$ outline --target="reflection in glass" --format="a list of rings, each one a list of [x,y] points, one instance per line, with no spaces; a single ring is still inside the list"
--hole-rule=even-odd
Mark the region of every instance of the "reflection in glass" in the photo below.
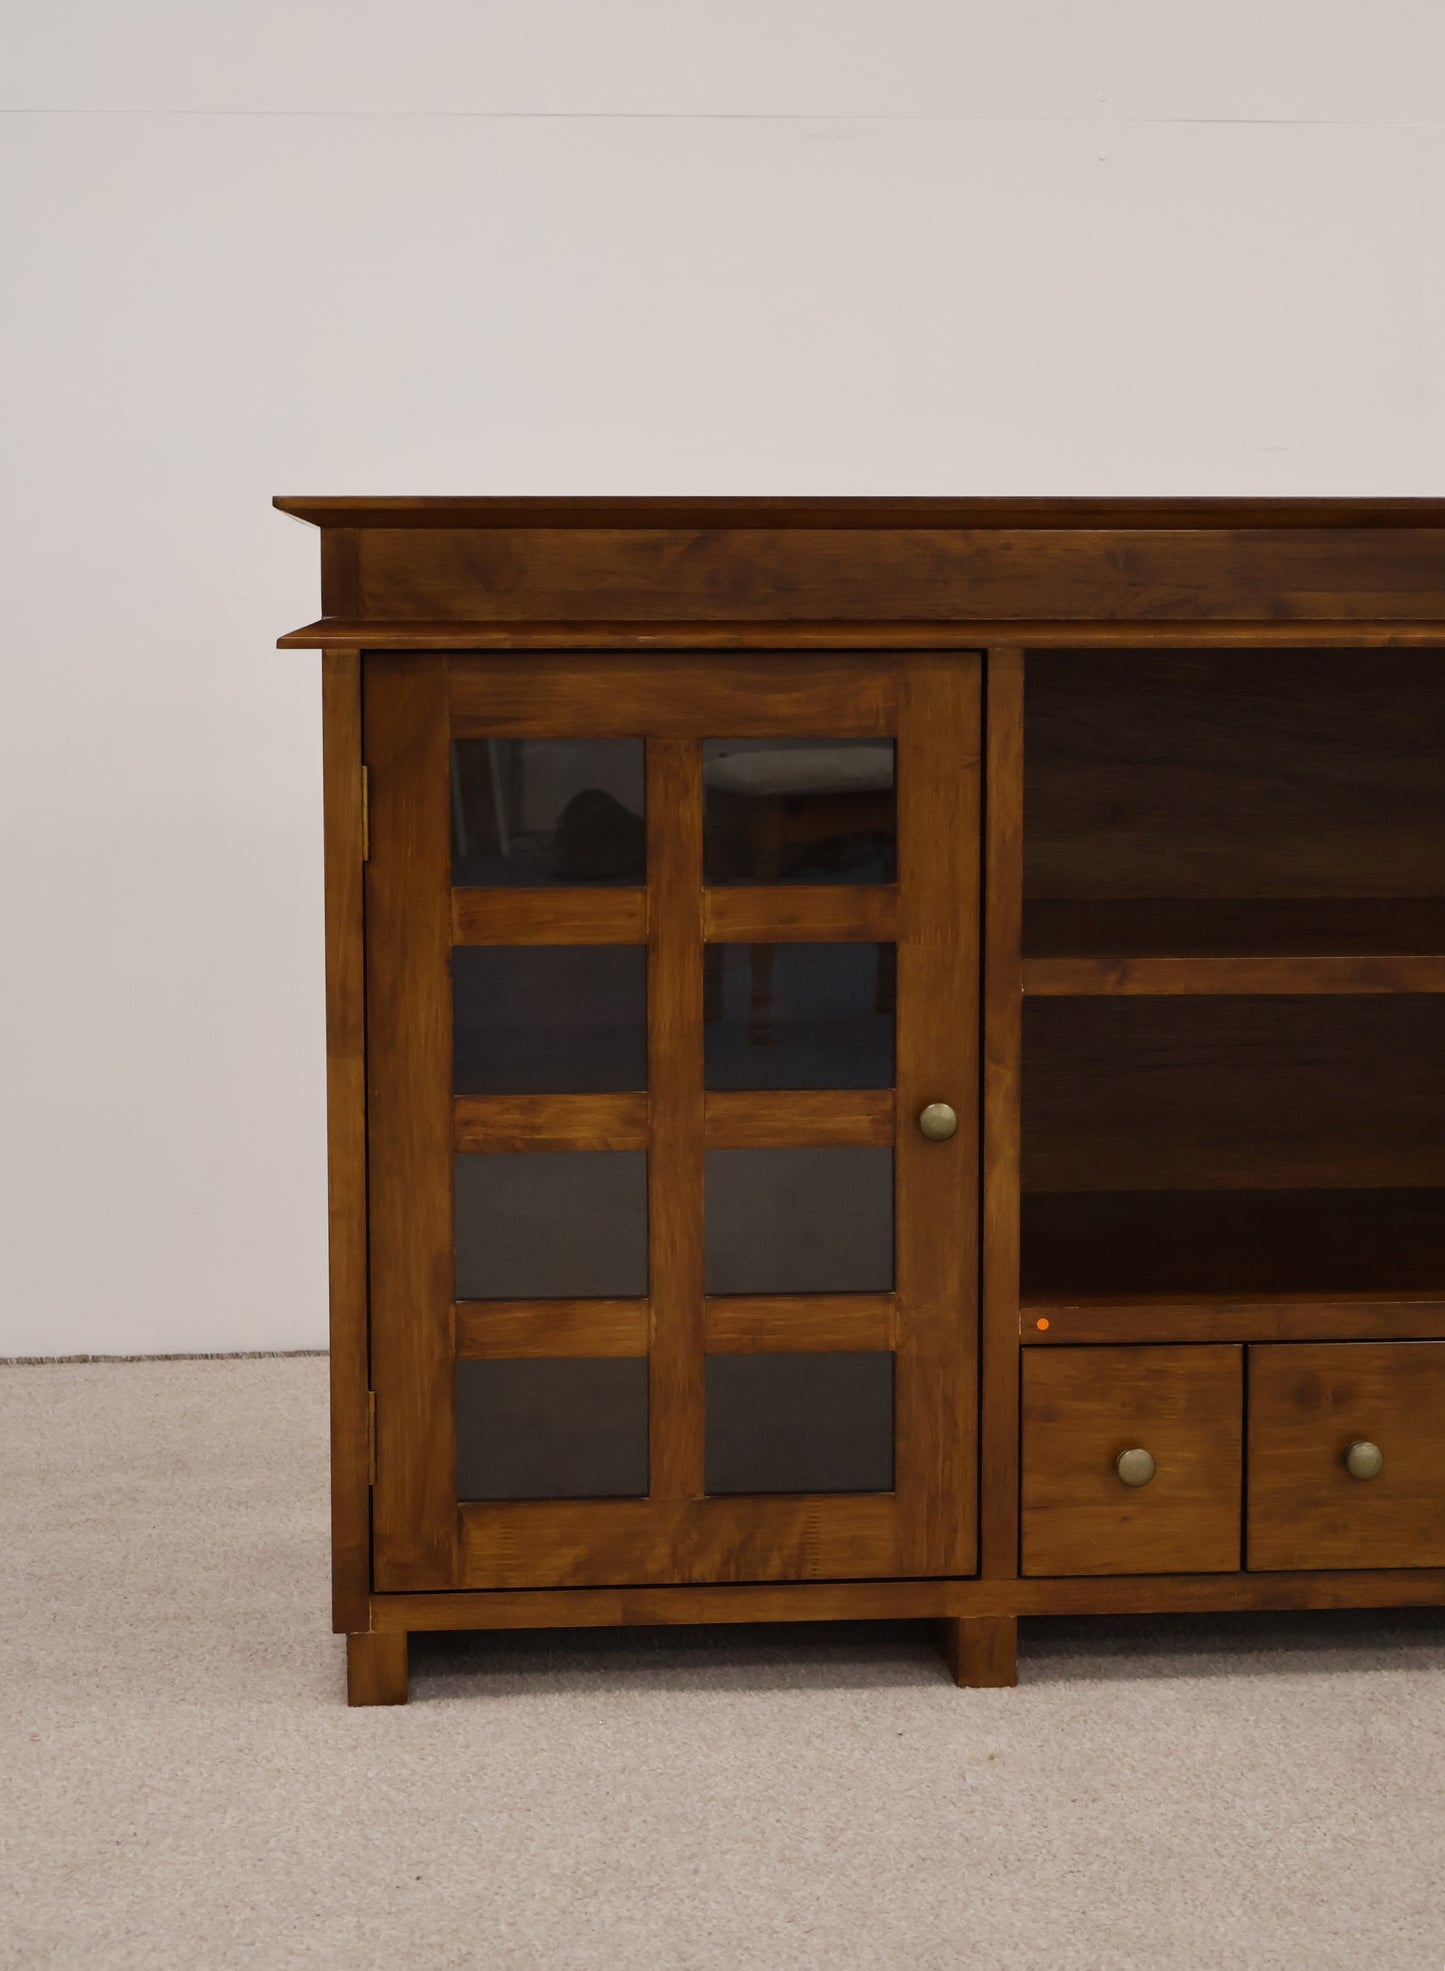
[[[645,1359],[570,1359],[464,1360],[456,1364],[457,1496],[463,1500],[535,1499],[642,1495],[648,1490],[648,1365]]]
[[[708,1357],[706,1368],[705,1486],[708,1493],[878,1492],[891,1490],[894,1482],[894,1357],[889,1353],[850,1353],[723,1355]]]
[[[455,1157],[455,1292],[458,1299],[641,1297],[647,1293],[646,1153],[642,1151],[562,1152],[468,1152]]]
[[[890,883],[896,879],[895,746],[891,740],[715,740],[704,742],[705,880],[710,884],[749,883],[767,884]]]
[[[706,1292],[714,1295],[886,1291],[893,1287],[893,1151],[887,1148],[718,1149],[706,1152]]]
[[[530,740],[477,739],[455,741],[452,750],[452,881],[457,886],[639,885],[645,882],[644,747],[642,740]]]
[[[453,1085],[455,1094],[579,1093],[642,1090],[647,1080],[646,999],[646,953],[642,947],[612,946],[457,947],[452,954],[453,1014]]]
[[[740,945],[709,944],[705,951],[705,1078],[708,1089],[762,1089],[887,1088],[894,1080],[895,947],[891,944],[792,943]]]

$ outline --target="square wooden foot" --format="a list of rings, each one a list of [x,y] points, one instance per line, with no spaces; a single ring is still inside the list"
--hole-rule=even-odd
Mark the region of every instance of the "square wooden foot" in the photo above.
[[[356,1633],[347,1635],[347,1698],[349,1706],[404,1705],[408,1699],[408,1635],[404,1633]]]
[[[977,1617],[973,1618],[942,1618],[941,1637],[948,1666],[956,1684],[968,1688],[988,1688],[1011,1687],[1017,1685],[1017,1617]]]

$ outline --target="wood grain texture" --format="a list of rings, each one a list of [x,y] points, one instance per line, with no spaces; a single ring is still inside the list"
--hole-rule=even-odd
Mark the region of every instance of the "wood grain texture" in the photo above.
[[[704,1347],[703,991],[701,930],[702,826],[701,747],[696,739],[649,739],[646,760],[648,860],[652,896],[648,1001],[648,1047],[651,1141],[648,1162],[649,1264],[653,1327],[649,1389],[651,1497],[655,1505],[699,1499],[704,1491]]]
[[[893,1090],[708,1091],[704,1100],[705,1141],[709,1147],[889,1145],[895,1137],[895,1096]]]
[[[1371,895],[1362,897],[1211,897],[1028,899],[1024,911],[1024,963],[1081,959],[1110,962],[1165,959],[1250,960],[1309,958],[1336,960],[1439,956],[1445,948],[1445,898]]]
[[[1236,1573],[1000,1580],[891,1580],[529,1590],[372,1596],[372,1622],[376,1632],[787,1622],[1096,1615],[1445,1606],[1445,1569],[1381,1569],[1374,1570]]]
[[[1128,622],[968,619],[957,621],[867,620],[709,621],[672,619],[649,622],[526,619],[437,621],[327,616],[279,636],[277,648],[294,649],[365,646],[377,650],[488,652],[667,652],[672,659],[688,653],[758,651],[780,660],[791,651],[897,653],[917,649],[975,650],[1009,643],[1032,650],[1064,650],[1083,656],[1102,650],[1231,650],[1255,652],[1264,663],[1273,651],[1306,650],[1368,651],[1445,649],[1445,616],[1396,621],[1315,619],[1289,625],[1272,621]]]
[[[1436,653],[1398,653],[1364,664],[1354,652],[1277,653],[1265,664],[1252,654],[1129,651],[1083,665],[1062,655],[1036,654],[1029,664],[1028,804],[1025,825],[1025,895],[1044,900],[1191,900],[1207,906],[1253,900],[1436,899],[1445,898],[1445,832],[1439,827],[1439,790],[1445,779],[1445,669]]]
[[[1403,619],[1445,616],[1445,576],[1437,527],[1347,528],[915,528],[624,527],[401,528],[370,525],[361,531],[361,614],[445,621],[551,617],[560,621],[611,616],[633,621],[704,614],[715,620],[840,618],[1158,620],[1360,618]]]
[[[898,770],[897,1102],[902,1125],[896,1141],[896,1473],[906,1573],[969,1573],[977,1562],[978,1260],[982,668],[979,659],[932,654],[901,659]],[[955,1136],[943,1143],[926,1140],[914,1120],[929,1103],[951,1103],[961,1122]]]
[[[1445,991],[1445,956],[1397,956],[1341,957],[1295,956],[1258,958],[1209,957],[1109,958],[1065,958],[1025,960],[1023,967],[1023,989],[1026,995],[1064,997],[1112,995],[1159,996],[1256,996],[1260,995],[1437,993]]]
[[[1317,996],[1239,999],[1046,999],[1027,1002],[1024,1011],[1023,1180],[1027,1191],[1404,1189],[1445,1185],[1445,999],[1437,995],[1344,998]]]
[[[1018,1305],[1020,1285],[1020,1119],[1025,657],[1021,649],[1004,646],[988,651],[986,677],[985,871],[982,1096],[980,1531],[982,1572],[989,1577],[1012,1577],[1018,1568]]]
[[[1445,1340],[1256,1347],[1250,1350],[1248,1565],[1259,1568],[1445,1567]],[[1376,1479],[1353,1479],[1343,1464],[1345,1451],[1356,1440],[1374,1441],[1384,1453],[1384,1467]]]
[[[697,527],[908,528],[1149,528],[1168,529],[1445,527],[1445,500],[1424,498],[1255,497],[1008,497],[708,495],[640,496],[276,496],[271,503],[279,510],[318,526],[537,528]]]
[[[333,1625],[338,1632],[365,1630],[371,1577],[371,1512],[368,1422],[368,1312],[365,985],[362,807],[362,716],[359,654],[353,652],[327,652],[322,663],[330,1326],[330,1412]]]
[[[532,1501],[460,1506],[462,1552],[457,1585],[465,1587],[560,1587],[681,1582],[870,1579],[897,1577],[906,1571],[893,1494],[662,1498],[654,1481],[653,1497],[634,1500]]]
[[[353,1707],[405,1704],[408,1700],[408,1644],[406,1631],[349,1633],[346,1638],[347,1704]]]
[[[1431,1298],[1363,1292],[1359,1294],[1285,1294],[1248,1296],[1154,1295],[1024,1301],[1020,1314],[1020,1339],[1028,1345],[1231,1342],[1382,1338],[1434,1338],[1445,1334],[1445,1294]]]
[[[641,944],[647,940],[647,891],[640,889],[611,888],[594,890],[559,887],[539,890],[458,888],[451,893],[452,940],[455,945],[534,944],[542,945]]]
[[[596,1299],[556,1301],[459,1301],[454,1309],[457,1359],[602,1358],[638,1358],[649,1353],[650,1311],[647,1300]]]
[[[710,1297],[705,1306],[705,1344],[708,1354],[851,1351],[891,1351],[898,1335],[896,1304],[892,1294],[814,1295]]]
[[[354,526],[345,525],[324,528],[321,537],[321,581],[322,607],[328,617],[356,617],[361,611],[360,577],[360,531]]]
[[[1445,1292],[1440,1233],[1442,1198],[1438,1189],[1133,1191],[1027,1194],[1023,1201],[1022,1285],[1025,1303],[1176,1295],[1208,1297],[1313,1296],[1328,1300],[1354,1294],[1435,1299]]]
[[[1026,1350],[1022,1363],[1021,1564],[1025,1575],[1104,1575],[1176,1572],[1231,1572],[1239,1568],[1243,1406],[1243,1358],[1239,1347],[1150,1347]],[[1157,1475],[1144,1487],[1126,1487],[1114,1470],[1118,1453],[1133,1446],[1149,1450],[1157,1460]]]
[[[506,1151],[594,1151],[643,1149],[649,1138],[648,1096],[644,1093],[590,1093],[573,1095],[508,1095],[455,1097],[452,1103],[454,1149],[465,1152]]]
[[[889,885],[739,886],[706,889],[703,900],[703,935],[708,942],[890,942],[897,936],[899,892]]]
[[[1012,1616],[945,1617],[941,1624],[941,1641],[948,1668],[955,1684],[964,1688],[1007,1688],[1017,1686],[1017,1618]]]
[[[442,1588],[455,1581],[455,1432],[453,1372],[451,1008],[448,981],[450,922],[446,658],[406,659],[370,655],[365,672],[365,740],[371,779],[371,858],[367,866],[368,1049],[371,1188],[372,1355],[377,1423],[377,1482],[373,1495],[375,1584],[383,1589]]]
[[[860,656],[797,654],[782,666],[761,657],[742,656],[698,667],[677,667],[669,650],[637,656],[617,655],[604,664],[570,652],[521,659],[478,655],[464,660],[453,673],[451,692],[454,737],[633,737],[643,732],[658,739],[737,738],[792,733],[833,738],[886,736],[893,726],[894,698],[891,668]]]

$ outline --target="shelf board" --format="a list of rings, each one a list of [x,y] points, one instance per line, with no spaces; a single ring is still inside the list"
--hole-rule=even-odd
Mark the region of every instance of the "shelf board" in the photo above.
[[[1437,1339],[1445,1336],[1445,1294],[1386,1293],[1324,1294],[1273,1293],[1249,1295],[1153,1295],[1089,1296],[1027,1299],[1020,1304],[1020,1338],[1028,1345],[1140,1343],[1252,1342],[1347,1339]]]
[[[1445,992],[1445,899],[1425,898],[1303,899],[1170,899],[1036,900],[1024,905],[1023,988],[1025,995],[1043,997],[1428,993]]]

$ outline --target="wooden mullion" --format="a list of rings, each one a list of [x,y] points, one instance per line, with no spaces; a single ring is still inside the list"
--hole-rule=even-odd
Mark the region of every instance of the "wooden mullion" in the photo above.
[[[638,945],[647,942],[647,892],[641,888],[591,889],[559,887],[533,890],[461,888],[452,891],[452,938],[454,945],[521,944],[544,945],[608,944]]]
[[[896,1299],[892,1294],[744,1296],[709,1298],[705,1308],[705,1341],[708,1354],[856,1351],[892,1351],[897,1341]]]
[[[839,885],[807,886],[740,886],[708,889],[703,898],[703,937],[709,942],[848,942],[890,942],[897,935],[898,891],[891,885]]]
[[[650,1311],[646,1299],[598,1299],[545,1301],[477,1301],[457,1303],[455,1313],[457,1359],[600,1358],[637,1358],[648,1354]]]
[[[705,1136],[708,1147],[891,1145],[895,1132],[895,1094],[889,1090],[709,1091],[705,1097]]]
[[[976,1560],[978,1296],[979,862],[981,803],[981,664],[962,657],[931,653],[901,660],[898,747],[898,1134],[895,1152],[898,1333],[896,1477],[904,1573],[971,1573]],[[947,1142],[928,1141],[915,1124],[921,1109],[939,1101],[957,1110],[961,1126]]]
[[[516,1096],[512,1095],[456,1097],[452,1103],[454,1149],[465,1152],[503,1151],[634,1150],[645,1148],[648,1140],[648,1097],[644,1092]]]
[[[383,1589],[441,1587],[455,1579],[456,1539],[451,1087],[449,762],[446,657],[367,658],[365,701],[366,756],[371,773],[371,856],[367,866],[368,1089],[371,1136],[372,1365],[377,1396],[377,1486],[373,1497],[376,1584]]]
[[[650,1140],[648,1162],[649,1288],[652,1316],[649,1386],[650,1490],[655,1503],[694,1500],[703,1494],[704,1428],[703,1283],[704,1263],[703,1120],[703,956],[701,936],[702,808],[701,745],[697,739],[648,739],[646,754],[646,806],[650,904],[648,1026]]]
[[[987,657],[982,1112],[980,1534],[980,1569],[989,1578],[1017,1575],[1019,1531],[1019,1288],[1020,1282],[1024,720],[1025,658],[1020,647],[991,648]]]

